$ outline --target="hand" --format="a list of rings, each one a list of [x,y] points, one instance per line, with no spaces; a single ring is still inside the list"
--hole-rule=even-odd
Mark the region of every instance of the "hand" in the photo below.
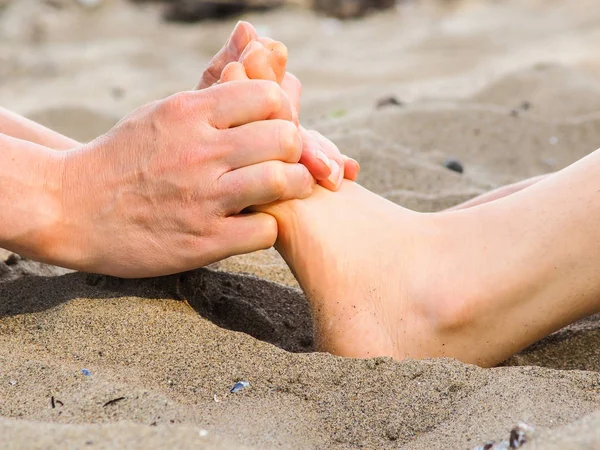
[[[228,40],[219,52],[213,57],[208,66],[203,73],[201,79],[195,88],[197,90],[201,90],[211,86],[219,81],[222,72],[226,65],[231,62],[237,62],[249,42],[258,38],[258,35],[254,27],[249,22],[239,21],[232,32]]]
[[[239,22],[234,29],[229,39],[225,45],[217,54],[204,72],[197,89],[201,89],[210,86],[222,78],[225,67],[230,63],[243,61],[248,71],[231,72],[227,78],[231,81],[235,75],[246,79],[264,79],[279,82],[299,114],[300,104],[301,85],[297,78],[286,71],[287,57],[287,48],[279,42],[266,38],[258,38],[258,34],[252,25],[246,22]],[[305,165],[320,184],[329,189],[334,190],[338,188],[341,181],[344,177],[353,181],[357,178],[360,167],[356,161],[341,154],[339,150],[333,143],[316,131],[308,131],[300,126],[300,131],[303,142],[303,150],[300,162]]]
[[[273,217],[262,213],[240,214],[247,206],[268,203],[280,199],[303,198],[311,194],[315,182],[304,165],[297,164],[301,154],[301,141],[298,130],[292,123],[292,107],[287,97],[276,83],[265,81],[240,81],[203,90],[180,93],[161,101],[146,105],[124,119],[105,135],[80,148],[62,153],[62,221],[45,259],[66,267],[124,277],[142,277],[168,274],[196,268],[233,255],[271,247],[277,237],[277,226]]]

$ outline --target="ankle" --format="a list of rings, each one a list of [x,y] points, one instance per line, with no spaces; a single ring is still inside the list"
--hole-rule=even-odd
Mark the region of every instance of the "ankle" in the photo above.
[[[410,271],[411,283],[409,295],[418,315],[429,330],[441,337],[454,335],[467,328],[473,323],[476,315],[474,299],[479,296],[477,279],[469,276],[467,269],[461,264],[459,251],[456,247],[454,232],[456,224],[444,213],[424,214],[419,216],[415,229],[419,237],[414,251],[412,263],[414,269]]]

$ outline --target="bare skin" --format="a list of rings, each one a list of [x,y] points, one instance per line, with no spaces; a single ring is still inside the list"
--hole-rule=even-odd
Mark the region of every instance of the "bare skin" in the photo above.
[[[468,208],[499,199],[518,192],[543,180],[552,175],[551,173],[537,176],[504,186],[498,188],[480,195],[467,201],[449,208],[448,211],[458,210]]]
[[[286,71],[287,59],[287,48],[280,42],[264,37],[259,37],[254,27],[249,22],[239,21],[227,42],[211,61],[196,88],[203,89],[230,77],[224,77],[223,73],[229,64],[235,65],[244,61],[249,73],[243,79],[257,79],[277,82],[287,94],[290,100],[295,107],[295,119],[297,123],[300,110],[301,83],[294,75]],[[303,144],[303,150],[300,162],[306,166],[319,184],[331,190],[336,190],[343,179],[355,180],[360,169],[356,161],[341,154],[337,147],[319,133],[313,130],[307,130],[301,125],[299,129]]]
[[[223,83],[235,80],[257,79],[278,81],[299,112],[301,87],[296,77],[286,71],[287,59],[287,50],[282,43],[268,38],[259,38],[251,24],[244,22],[239,22],[228,42],[212,61],[210,66],[205,72],[200,87],[215,83]],[[316,131],[312,130],[308,131],[300,127],[304,148],[301,162],[306,165],[322,186],[335,191],[339,185],[339,176],[334,173],[327,177],[319,172],[320,166],[314,162],[327,161],[324,155],[338,161],[344,160],[345,178],[352,181],[356,180],[360,168],[357,162],[341,154],[333,143]],[[546,178],[550,174],[545,174],[504,186],[476,197],[449,209],[454,210],[463,209],[492,201],[513,194]],[[315,158],[314,153],[322,155]]]
[[[510,186],[469,202],[456,210],[433,214],[416,213],[392,203],[354,183],[345,181],[336,194],[319,187],[306,199],[280,202],[255,209],[272,214],[277,220],[279,232],[276,247],[293,271],[311,304],[317,345],[320,350],[351,357],[389,356],[395,358],[452,357],[482,366],[494,366],[514,353],[571,322],[600,311],[600,227],[600,150],[562,171]],[[244,78],[249,72],[246,61],[223,71],[224,81]]]
[[[74,148],[80,144],[80,143],[61,134],[47,128],[37,123],[27,119],[4,108],[0,107],[0,134],[2,134],[47,147],[56,150],[65,150]]]
[[[227,64],[239,61],[248,45],[253,39],[258,39],[265,50],[269,48],[268,55],[260,54],[261,61],[255,60],[254,67],[261,67],[257,63],[273,65],[274,69],[270,69],[270,73],[262,73],[258,76],[249,78],[276,81],[286,93],[293,106],[293,120],[298,126],[298,117],[300,106],[301,85],[296,77],[284,70],[287,60],[287,50],[284,45],[268,38],[259,38],[255,29],[251,24],[241,21],[236,26],[225,44],[208,65],[195,89],[202,90],[216,84]],[[359,171],[357,162],[341,154],[336,146],[315,131],[309,131],[300,126],[299,131],[303,144],[300,162],[306,166],[318,183],[329,189],[334,190],[338,188],[343,178],[355,180]],[[0,107],[0,133],[8,136],[35,143],[54,150],[68,150],[80,146],[81,143]]]
[[[219,75],[228,62],[239,59],[254,30],[249,24],[240,23],[204,73],[197,92],[184,92],[141,108],[124,119],[107,134],[87,144],[82,144],[4,109],[0,112],[0,246],[30,258],[75,269],[127,277],[155,276],[192,269],[232,255],[271,247],[276,238],[276,222],[270,215],[258,213],[239,214],[249,206],[286,198],[305,197],[311,193],[315,178],[330,189],[338,189],[344,174],[344,167],[334,172],[334,161],[344,161],[348,167],[347,176],[356,178],[359,165],[343,156],[333,144],[323,147],[301,137],[309,132],[298,128],[298,103],[300,87],[295,78],[284,71],[270,81],[243,81],[213,88],[215,74]]]
[[[266,214],[238,214],[250,205],[272,202],[276,198],[306,197],[312,191],[314,180],[304,165],[297,164],[302,152],[302,144],[297,127],[292,122],[294,110],[285,93],[273,81],[242,81],[197,92],[184,92],[145,106],[125,118],[106,135],[70,150],[58,151],[0,134],[0,246],[33,259],[75,269],[127,277],[153,276],[187,270],[236,254],[271,247],[277,232],[275,220]]]
[[[600,219],[600,150],[585,159],[537,184],[505,198],[459,211],[434,214],[415,213],[387,201],[354,183],[346,182],[335,196],[319,187],[308,199],[285,202],[263,209],[277,218],[279,231],[276,247],[290,266],[311,303],[319,349],[340,355],[357,357],[390,356],[396,358],[451,357],[483,366],[493,366],[532,343],[574,321],[600,311],[600,282],[597,275],[600,270],[600,233],[597,224]]]

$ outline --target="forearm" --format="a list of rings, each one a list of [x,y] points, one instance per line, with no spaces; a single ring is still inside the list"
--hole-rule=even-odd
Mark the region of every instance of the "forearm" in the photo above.
[[[33,143],[0,134],[0,247],[17,252],[25,256],[48,262],[56,227],[59,222],[61,196],[60,185],[62,177],[60,171],[60,153]]]
[[[56,150],[65,150],[73,148],[79,145],[78,142],[28,119],[10,111],[0,107],[0,133],[47,147]]]

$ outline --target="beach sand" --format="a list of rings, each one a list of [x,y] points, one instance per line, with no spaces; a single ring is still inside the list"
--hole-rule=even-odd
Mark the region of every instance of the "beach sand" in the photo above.
[[[508,439],[510,431],[520,420],[537,427],[525,449],[600,449],[600,316],[592,317],[568,327],[512,357],[499,368],[484,369],[447,359],[397,362],[386,358],[355,360],[314,352],[308,305],[289,270],[274,250],[236,257],[186,274],[147,280],[125,280],[67,271],[0,254],[0,309],[0,448],[110,448],[469,449],[492,440]],[[323,132],[362,164],[360,183],[395,202],[420,211],[437,211],[507,182],[560,169],[600,146],[600,12],[593,1],[508,0],[500,2],[459,1],[411,3],[355,21],[340,22],[292,8],[244,16],[262,32],[288,45],[291,69],[304,83],[302,122]],[[99,8],[55,7],[33,0],[17,0],[0,8],[0,103],[78,139],[89,140],[108,130],[117,120],[141,104],[193,86],[206,63],[225,40],[235,21],[180,25],[161,23],[156,5],[136,6],[123,1],[104,1]],[[465,169],[461,175],[442,166],[447,158],[459,158]],[[379,100],[392,96],[402,104],[377,107]],[[241,379],[251,384],[235,394],[228,390]]]

